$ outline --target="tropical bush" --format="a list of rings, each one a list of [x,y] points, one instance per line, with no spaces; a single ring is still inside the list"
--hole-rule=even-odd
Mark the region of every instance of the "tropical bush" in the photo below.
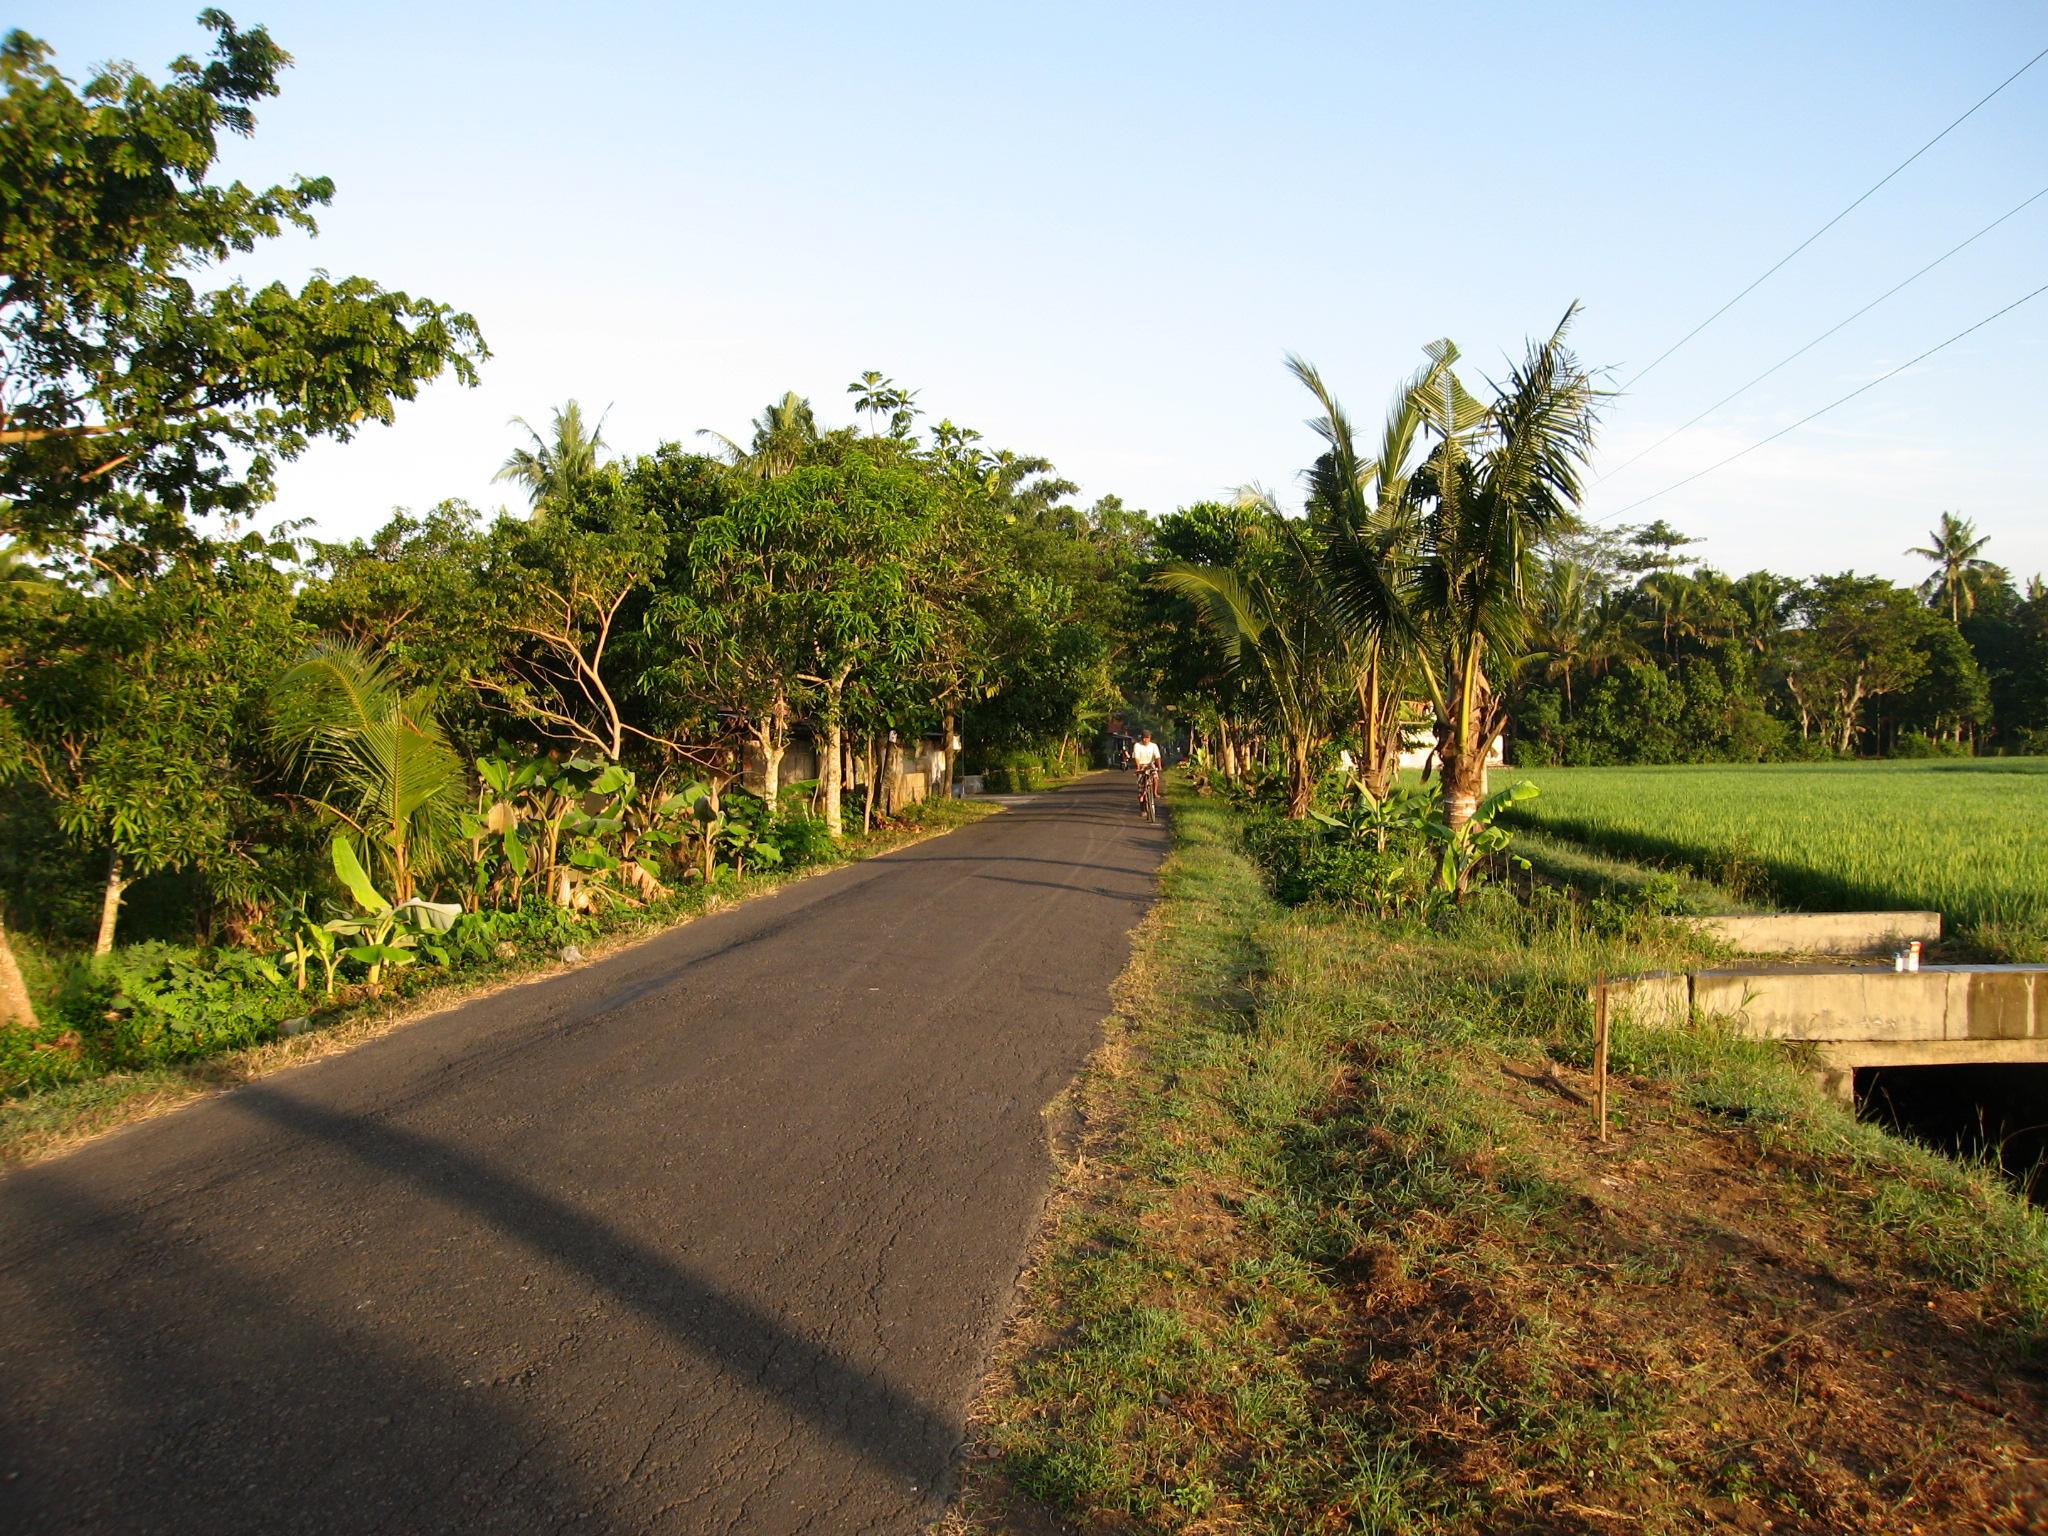
[[[1510,834],[1495,821],[1506,809],[1535,795],[1535,787],[1522,780],[1493,793],[1480,803],[1471,819],[1454,829],[1445,819],[1441,786],[1403,788],[1378,801],[1355,787],[1330,811],[1312,808],[1307,818],[1286,818],[1272,801],[1245,823],[1244,844],[1276,897],[1289,905],[1321,902],[1357,909],[1376,916],[1432,916],[1465,903],[1478,880],[1519,860],[1510,850]]]

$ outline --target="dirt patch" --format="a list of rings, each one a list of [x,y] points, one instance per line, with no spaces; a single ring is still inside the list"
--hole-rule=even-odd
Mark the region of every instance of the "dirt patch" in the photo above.
[[[1334,1332],[1343,1366],[1332,1393],[1369,1393],[1439,1475],[1532,1530],[1635,1531],[1683,1511],[1711,1527],[1787,1532],[2048,1530],[2048,1409],[2042,1365],[2017,1347],[1982,1295],[1906,1274],[1833,1214],[1844,1191],[1809,1162],[1768,1148],[1756,1128],[1692,1110],[1658,1082],[1618,1081],[1629,1122],[1603,1146],[1565,1095],[1506,1074],[1485,1088],[1503,1111],[1509,1145],[1460,1168],[1468,1178],[1545,1182],[1568,1197],[1510,1249],[1495,1218],[1448,1219],[1420,1243],[1370,1242],[1338,1270],[1344,1312]],[[1358,1121],[1367,1155],[1398,1156],[1355,1085],[1331,1113]],[[1574,1099],[1591,1092],[1584,1077],[1560,1067],[1553,1080]],[[1505,1435],[1497,1406],[1523,1420]]]

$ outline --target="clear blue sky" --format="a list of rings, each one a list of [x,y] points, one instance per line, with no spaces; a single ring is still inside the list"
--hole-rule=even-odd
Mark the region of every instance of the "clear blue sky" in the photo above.
[[[848,418],[844,383],[871,366],[921,390],[921,405],[1053,461],[1084,488],[1160,512],[1256,480],[1292,499],[1314,445],[1282,354],[1302,351],[1369,421],[1432,337],[1457,339],[1476,383],[1580,298],[1580,351],[1624,380],[2045,45],[2048,14],[2029,4],[1279,6],[404,5],[235,1],[239,24],[265,23],[298,62],[230,169],[249,180],[327,173],[339,187],[319,241],[280,243],[251,270],[296,280],[315,264],[447,300],[475,312],[495,353],[478,391],[440,384],[399,421],[287,468],[277,509],[337,533],[367,531],[393,506],[508,499],[488,478],[517,437],[506,421],[579,397],[627,452],[711,426],[733,434],[785,387],[807,394],[828,423]],[[2048,336],[2048,295],[1780,443],[1626,516],[1664,516],[1709,540],[1702,553],[1724,569],[1920,571],[1904,554],[1947,507],[1974,518],[2018,575],[2048,568],[2048,436],[2038,428]],[[1600,462],[1615,465],[2048,182],[2047,59],[1609,410]],[[1590,494],[1600,518],[1785,425],[2048,281],[2048,197],[1752,393]],[[191,5],[25,0],[9,20],[52,42],[73,78],[110,56],[152,69],[201,44]]]

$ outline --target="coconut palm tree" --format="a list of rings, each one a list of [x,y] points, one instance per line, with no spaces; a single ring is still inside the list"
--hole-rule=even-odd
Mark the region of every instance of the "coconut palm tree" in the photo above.
[[[730,464],[743,475],[764,480],[776,479],[799,466],[819,444],[821,436],[809,401],[789,390],[778,401],[772,402],[754,422],[751,448],[743,447],[731,438],[707,428],[698,433],[715,439],[724,446]]]
[[[1932,560],[1937,568],[1920,589],[1931,605],[1948,608],[1952,623],[1959,626],[1961,618],[1973,613],[1980,591],[1994,584],[1998,572],[1995,564],[1980,557],[1990,538],[1977,535],[1973,522],[1944,510],[1937,528],[1930,535],[1930,545],[1909,548],[1906,553]]]
[[[1735,638],[1762,659],[1772,655],[1786,626],[1788,608],[1795,586],[1790,580],[1769,571],[1755,571],[1731,583],[1729,591],[1733,612]]]
[[[575,491],[597,471],[605,444],[602,437],[603,417],[594,429],[587,430],[579,401],[571,400],[552,413],[551,437],[545,438],[522,417],[511,417],[511,424],[526,430],[532,445],[514,449],[494,476],[494,480],[524,484],[536,519],[560,511]]]
[[[1408,600],[1419,524],[1409,495],[1413,461],[1425,421],[1423,392],[1438,386],[1454,352],[1445,344],[1425,367],[1397,392],[1373,452],[1361,452],[1352,423],[1312,365],[1296,355],[1287,359],[1288,370],[1314,395],[1324,414],[1308,423],[1328,446],[1309,472],[1308,512],[1317,530],[1317,564],[1353,651],[1362,740],[1361,780],[1368,793],[1380,800],[1391,790],[1401,745],[1400,708],[1419,657],[1419,636]]]
[[[1535,342],[1482,410],[1458,386],[1447,366],[1428,389],[1418,392],[1438,442],[1410,484],[1422,510],[1412,599],[1418,626],[1426,636],[1430,662],[1422,669],[1431,689],[1446,821],[1455,831],[1471,818],[1482,795],[1487,760],[1506,723],[1506,699],[1493,680],[1508,674],[1524,652],[1530,617],[1539,597],[1539,549],[1566,526],[1579,500],[1581,473],[1591,448],[1601,392],[1565,344],[1576,304],[1547,339]]]
[[[352,643],[329,637],[318,642],[272,686],[273,738],[289,753],[313,793],[314,806],[342,827],[366,867],[386,874],[393,903],[409,901],[461,841],[460,816],[469,792],[462,761],[434,716],[429,694],[401,692],[391,668],[380,658]]]
[[[1547,681],[1560,684],[1567,713],[1573,704],[1573,675],[1587,668],[1595,648],[1599,606],[1593,595],[1590,571],[1583,565],[1569,559],[1553,559],[1546,563],[1531,624],[1527,662]]]

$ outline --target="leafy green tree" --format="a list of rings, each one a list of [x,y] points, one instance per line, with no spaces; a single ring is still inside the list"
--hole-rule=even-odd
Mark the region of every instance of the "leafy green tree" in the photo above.
[[[1213,738],[1216,764],[1228,779],[1239,776],[1247,720],[1255,706],[1245,675],[1233,668],[1223,643],[1203,620],[1199,606],[1156,581],[1160,572],[1171,567],[1251,568],[1275,538],[1272,516],[1261,506],[1210,501],[1183,508],[1160,518],[1151,532],[1149,555],[1132,572],[1138,586],[1126,672],[1128,690],[1151,694],[1165,708]]]
[[[1903,690],[1925,673],[1928,659],[1919,645],[1930,618],[1912,594],[1882,579],[1846,573],[1807,582],[1793,602],[1798,626],[1788,635],[1784,663],[1786,682],[1800,713],[1802,739],[1815,731],[1839,754],[1851,753],[1864,726],[1863,707],[1867,701]]]
[[[81,844],[103,850],[106,861],[96,953],[112,950],[124,893],[135,878],[169,870],[197,868],[218,886],[237,886],[250,858],[241,832],[255,815],[255,725],[262,689],[301,642],[287,576],[275,564],[293,551],[254,538],[188,551],[146,580],[90,591],[56,588],[47,602],[9,607],[0,674],[0,777],[27,778],[49,796],[64,832]]]
[[[1891,701],[1889,725],[1893,734],[1914,733],[1960,746],[1992,722],[1992,697],[1990,681],[1964,636],[1954,625],[1935,622],[1924,626],[1915,642],[1923,663],[1921,675],[1899,691]]]
[[[377,652],[382,665],[394,671],[404,689],[427,687],[442,694],[445,706],[463,705],[468,680],[490,670],[500,656],[499,637],[494,631],[495,601],[486,577],[492,543],[475,510],[461,501],[446,501],[420,516],[400,510],[372,535],[347,542],[314,542],[310,547],[308,581],[299,594],[298,614],[311,628]]]
[[[916,416],[922,413],[914,405],[918,391],[904,389],[878,371],[868,370],[847,387],[847,392],[855,397],[855,408],[858,413],[871,419],[871,434],[881,436],[882,424],[886,422],[889,436],[899,441],[908,441]]]
[[[514,448],[493,478],[525,486],[536,519],[560,512],[593,477],[601,464],[603,419],[594,427],[586,427],[580,402],[572,399],[552,413],[551,436],[544,437],[522,418],[514,416],[511,423],[526,431],[531,445]]]
[[[941,601],[941,501],[933,484],[912,467],[852,453],[833,464],[803,464],[775,477],[741,482],[718,503],[676,531],[684,546],[647,611],[651,645],[668,656],[666,686],[739,723],[763,763],[763,796],[773,805],[793,724],[810,712],[818,723],[828,821],[838,823],[847,690],[862,667],[908,669],[933,648]]]
[[[207,10],[199,19],[216,37],[210,60],[177,59],[159,82],[124,64],[106,66],[77,87],[56,69],[47,45],[17,30],[0,42],[0,159],[8,192],[0,246],[0,531],[62,542],[122,528],[156,543],[179,536],[187,512],[245,513],[268,497],[276,464],[321,437],[348,439],[365,420],[391,421],[397,404],[446,371],[471,384],[486,349],[471,317],[358,277],[316,275],[294,292],[283,284],[199,286],[202,273],[292,226],[310,233],[333,188],[323,177],[262,189],[211,180],[222,134],[250,135],[254,103],[273,95],[289,58],[261,27],[243,33],[221,11]]]
[[[608,464],[582,483],[558,514],[537,522],[502,521],[493,531],[490,557],[483,579],[493,605],[499,661],[476,681],[513,715],[549,739],[618,763],[631,746],[648,747],[695,759],[705,755],[661,728],[644,679],[645,656],[621,655],[620,640],[633,630],[670,553],[671,533],[634,468]]]
[[[1327,604],[1313,599],[1320,591],[1310,550],[1297,539],[1282,540],[1279,557],[1252,571],[1171,565],[1156,578],[1162,587],[1193,602],[1220,641],[1231,664],[1254,682],[1260,702],[1280,737],[1286,769],[1286,814],[1293,819],[1307,817],[1315,789],[1317,751],[1327,744],[1350,689],[1349,660]]]
[[[2048,752],[2048,592],[2036,576],[2024,596],[2005,583],[1985,594],[1974,615],[1964,620],[1963,631],[1978,662],[1984,670],[1991,699],[1993,736],[1999,751]]]

